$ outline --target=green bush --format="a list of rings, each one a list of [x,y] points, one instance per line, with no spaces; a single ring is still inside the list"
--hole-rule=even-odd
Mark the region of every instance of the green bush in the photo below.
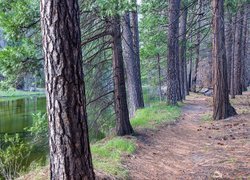
[[[25,171],[27,168],[26,163],[27,165],[27,160],[31,151],[31,146],[27,143],[22,140],[21,139],[17,133],[15,136],[11,136],[6,134],[4,137],[4,141],[2,146],[0,148],[0,174],[6,179],[13,179],[18,176],[21,172]]]
[[[40,112],[36,114],[33,114],[33,123],[32,127],[24,129],[32,135],[32,143],[34,147],[32,148],[38,147],[40,150],[45,151],[47,148],[48,150],[48,138],[49,140],[48,133],[48,124],[47,117],[46,113],[42,113]]]

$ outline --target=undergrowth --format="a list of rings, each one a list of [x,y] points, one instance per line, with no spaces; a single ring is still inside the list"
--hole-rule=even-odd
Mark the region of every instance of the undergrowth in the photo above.
[[[122,156],[126,154],[128,155],[133,153],[136,149],[136,146],[134,141],[133,140],[120,137],[115,137],[110,140],[102,142],[97,143],[91,146],[91,150],[93,159],[94,168],[98,170],[117,177],[122,179],[127,177],[127,173],[126,169],[122,166]]]

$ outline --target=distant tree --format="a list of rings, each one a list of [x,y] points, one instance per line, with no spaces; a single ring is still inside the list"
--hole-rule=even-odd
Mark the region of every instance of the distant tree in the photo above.
[[[131,12],[131,17],[130,15],[131,20],[131,24],[133,39],[133,48],[135,56],[135,63],[137,82],[136,92],[137,96],[138,105],[137,109],[139,108],[143,108],[144,106],[144,102],[142,89],[141,74],[140,55],[140,48],[139,41],[140,43],[139,33],[138,14],[138,9],[137,0],[132,0],[132,5],[133,9]]]
[[[235,33],[234,58],[234,79],[234,91],[236,95],[242,95],[242,65],[243,59],[242,55],[243,48],[242,50],[243,44],[243,20],[244,12],[243,5],[239,4],[239,7],[236,18],[236,29]]]
[[[120,17],[117,13],[111,20],[111,29],[112,43],[113,55],[112,59],[113,69],[114,94],[115,105],[116,121],[116,132],[118,136],[128,135],[133,133],[133,130],[129,120],[129,115],[127,103],[127,99],[125,83],[125,77],[123,59],[122,43],[121,30]]]
[[[213,88],[214,92],[213,99],[213,119],[216,120],[224,119],[231,116],[236,115],[236,111],[235,110],[231,105],[229,101],[229,96],[227,76],[227,64],[225,46],[224,23],[224,0],[212,0],[213,22],[212,26],[213,34],[212,48],[213,70]]]
[[[94,175],[89,144],[85,95],[82,62],[81,39],[79,11],[78,0],[41,0],[41,18],[43,42],[43,46],[45,58],[45,68],[47,99],[47,110],[49,123],[50,159],[50,179],[94,179]]]
[[[197,79],[198,67],[200,60],[200,51],[201,35],[201,31],[200,33],[201,25],[201,18],[203,15],[202,11],[203,5],[203,0],[198,0],[198,5],[197,3],[198,8],[198,12],[197,17],[198,15],[197,22],[197,31],[196,36],[195,49],[195,53],[196,57],[195,60],[193,76],[192,81],[192,89],[191,87],[192,92],[196,92],[197,83]]]
[[[138,72],[136,61],[137,60],[133,45],[133,36],[130,23],[130,13],[126,12],[122,19],[122,29],[123,35],[122,33],[123,41],[123,49],[124,61],[126,77],[126,86],[128,97],[128,104],[130,117],[132,117],[135,115],[135,111],[141,106],[140,103],[140,97],[142,92],[140,89],[138,80],[140,77],[140,75],[138,79],[138,75],[137,70]]]
[[[122,27],[123,31],[123,40],[124,54],[124,58],[126,73],[126,78],[128,97],[128,104],[130,117],[133,117],[135,115],[135,111],[140,108],[144,108],[144,103],[143,96],[141,78],[140,58],[139,43],[139,36],[138,21],[137,8],[137,4],[136,0],[133,0],[132,4],[134,9],[136,9],[131,12],[125,12],[123,19]]]
[[[242,91],[247,91],[247,85],[248,87],[247,80],[247,65],[246,67],[247,63],[247,45],[248,29],[248,14],[249,4],[245,3],[243,6],[244,13],[243,20],[243,35],[242,40],[243,38],[242,47],[242,77],[241,75],[242,79]]]
[[[233,57],[232,59],[233,53],[233,16],[232,12],[228,6],[226,6],[225,21],[225,39],[227,63],[227,69],[228,87],[231,92],[231,76],[232,68],[231,70],[232,64]]]
[[[181,95],[182,99],[185,99],[185,97],[188,93],[187,76],[187,69],[186,54],[187,32],[187,18],[188,12],[187,1],[183,1],[182,4],[180,22],[180,27],[179,31],[180,36],[179,41],[179,50],[180,72],[180,83]]]

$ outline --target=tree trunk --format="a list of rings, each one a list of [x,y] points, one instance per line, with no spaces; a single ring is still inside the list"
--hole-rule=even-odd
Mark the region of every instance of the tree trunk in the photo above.
[[[123,52],[125,68],[126,78],[126,87],[128,95],[128,99],[129,115],[131,119],[134,116],[136,111],[139,107],[139,99],[137,96],[137,90],[136,92],[137,84],[137,77],[136,66],[135,61],[136,63],[133,47],[133,41],[132,32],[130,26],[130,19],[128,11],[123,17],[122,25],[123,33],[123,42],[122,40],[123,48]]]
[[[227,64],[225,47],[224,22],[224,10],[223,6],[224,4],[224,0],[212,0],[213,20],[212,28],[213,34],[212,50],[213,66],[213,88],[214,92],[213,99],[213,116],[214,120],[217,120],[224,119],[231,116],[235,115],[236,113],[235,109],[231,106],[229,100],[227,74]]]
[[[182,13],[180,20],[180,43],[179,52],[180,72],[180,86],[182,99],[186,99],[185,98],[188,93],[187,82],[187,71],[186,54],[186,44],[187,38],[186,40],[187,26],[187,16],[188,10],[186,6],[187,5],[183,3],[182,10],[183,8],[181,15]]]
[[[161,70],[160,59],[160,55],[158,52],[157,57],[157,62],[158,76],[158,80],[159,84],[158,82],[159,88],[159,93],[160,101],[162,101],[162,89],[161,74]]]
[[[188,91],[191,91],[192,85],[192,77],[193,63],[192,57],[193,55],[193,49],[191,46],[190,51],[189,67],[188,80]],[[190,41],[192,44],[193,40],[192,42],[192,37],[191,37]],[[191,32],[190,34],[192,34]]]
[[[230,94],[232,99],[235,99],[235,44],[236,36],[235,38],[236,27],[236,23],[237,19],[236,16],[233,16],[232,20],[234,25],[232,29],[233,35],[233,45],[232,50],[231,65],[231,76],[230,80],[231,78],[230,87]]]
[[[200,46],[201,36],[200,32],[201,24],[202,8],[202,0],[198,0],[198,9],[199,13],[198,11],[197,28],[197,32],[198,30],[196,37],[196,42],[195,47],[196,57],[195,61],[194,72],[192,82],[192,89],[191,87],[192,92],[196,92],[197,84],[197,77],[198,67],[200,59]]]
[[[118,15],[113,18],[111,22],[112,30],[112,34],[113,62],[113,70],[114,92],[115,108],[116,118],[116,132],[118,136],[128,135],[133,133],[133,130],[129,120],[129,114],[127,105],[126,92],[124,73],[123,57],[122,46],[121,32],[120,25],[120,18]]]
[[[180,0],[169,0],[169,19],[168,40],[168,49],[167,70],[167,93],[166,91],[167,100],[168,104],[172,105],[176,105],[177,104],[178,92],[178,83],[179,85],[178,78],[178,72],[176,64],[177,64],[178,59],[178,48],[177,50],[178,42],[178,36],[179,18],[175,17],[179,17],[180,7]]]
[[[132,32],[130,20],[130,14],[132,14],[128,12],[127,11],[123,17],[122,29],[123,27],[123,40],[124,56],[125,70],[127,79],[126,84],[128,95],[128,96],[129,115],[131,119],[135,114],[136,110],[144,107],[143,97],[142,92],[141,81],[140,64],[140,60],[138,55],[139,51],[137,48],[137,45],[135,46],[133,33]]]
[[[47,109],[49,124],[50,138],[49,136],[50,146],[50,178],[55,180],[64,179],[94,179],[94,175],[89,144],[86,109],[86,105],[82,64],[81,40],[80,27],[79,7],[77,0],[41,0],[41,20],[43,35],[43,46],[45,58],[45,68],[47,99]]]
[[[233,27],[232,22],[233,24],[232,18],[232,14],[228,9],[226,16],[227,14],[227,20],[225,24],[225,37],[226,49],[227,65],[227,70],[228,86],[229,91],[231,88],[231,72],[232,72],[231,68],[232,60],[233,44]]]
[[[136,10],[131,12],[131,26],[133,37],[133,48],[135,56],[135,66],[137,74],[136,77],[137,77],[136,90],[138,104],[139,104],[138,108],[143,108],[144,106],[143,92],[142,87],[141,76],[140,59],[140,54],[139,37],[138,19],[137,5],[137,1],[136,0],[132,0],[134,1],[132,2],[136,8]]]
[[[235,94],[238,95],[242,95],[242,52],[243,34],[243,16],[244,12],[242,7],[241,6],[239,10],[237,13],[236,27],[235,40],[235,50],[234,48],[235,54],[234,60],[235,70],[235,82],[234,80],[235,86]]]
[[[242,50],[242,76],[241,74],[242,80],[242,91],[247,91],[247,74],[246,72],[247,70],[246,66],[247,62],[246,64],[247,58],[247,37],[248,25],[247,21],[248,21],[247,17],[248,13],[247,15],[248,8],[246,3],[243,7],[244,11],[243,22],[243,35],[242,39],[243,37]]]

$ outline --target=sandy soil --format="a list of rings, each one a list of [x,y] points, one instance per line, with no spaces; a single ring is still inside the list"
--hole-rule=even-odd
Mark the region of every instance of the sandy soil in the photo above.
[[[183,179],[250,179],[250,93],[247,93],[233,101],[239,115],[220,121],[212,121],[207,118],[211,112],[211,98],[200,95],[193,95],[188,97],[182,109],[182,116],[179,121],[174,124],[161,126],[156,130],[139,130],[137,140],[138,149],[136,153],[132,156],[125,157],[124,165],[129,171],[130,179],[139,180],[144,180],[148,179],[152,180],[160,179],[164,180]]]

